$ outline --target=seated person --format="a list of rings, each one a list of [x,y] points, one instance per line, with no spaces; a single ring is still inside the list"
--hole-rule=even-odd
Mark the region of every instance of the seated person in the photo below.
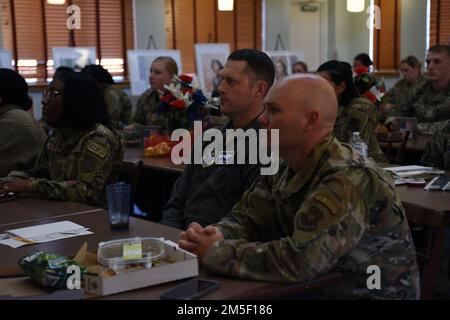
[[[370,57],[367,53],[361,53],[356,56],[355,57],[353,63],[353,68],[355,69],[363,67],[363,68],[367,68],[369,72],[373,72],[373,63]]]
[[[193,223],[187,231],[181,233],[180,246],[197,254],[206,271],[248,279],[286,283],[299,283],[315,279],[331,273],[340,272],[344,278],[322,290],[323,298],[336,299],[417,299],[419,295],[419,277],[414,246],[407,220],[391,175],[332,136],[338,106],[334,91],[327,81],[315,75],[295,75],[275,84],[264,100],[265,112],[260,118],[261,125],[269,130],[279,130],[281,163],[279,172],[273,176],[264,177],[244,194],[243,198],[219,223],[205,228]],[[368,267],[375,265],[380,268],[380,289],[369,290],[368,285]]]
[[[47,137],[44,131],[37,122],[27,111],[32,105],[32,101],[28,94],[28,86],[23,77],[13,70],[0,68],[0,177],[7,175],[10,171],[19,170],[28,170],[32,168],[36,159],[41,151],[43,147]]]
[[[292,72],[293,74],[302,73],[308,73],[308,66],[305,62],[301,61],[298,61],[294,63],[292,67]]]
[[[378,162],[382,162],[387,163],[388,161],[378,143],[375,130],[378,124],[379,114],[374,104],[367,100],[359,97],[359,94],[353,83],[351,66],[347,62],[329,61],[320,66],[317,70],[318,74],[328,81],[334,89],[339,105],[338,113],[334,129],[334,134],[339,141],[345,143],[349,143],[354,132],[359,132],[362,139],[368,146],[368,156]]]
[[[108,114],[114,129],[121,129],[131,121],[132,109],[132,104],[125,92],[114,85],[114,81],[110,73],[100,65],[89,65],[84,68],[82,72],[88,74],[96,83],[99,89],[103,94]]]
[[[421,69],[421,62],[414,56],[409,56],[400,62],[400,72],[403,79],[399,80],[392,89],[389,90],[383,97],[381,102],[382,104],[382,112],[388,112],[392,109],[396,107],[397,105],[401,105],[403,100],[413,91],[417,84],[421,86],[422,82],[426,81],[426,77],[422,74]]]
[[[449,171],[450,171],[450,119],[447,123],[446,127],[435,133],[431,141],[427,145],[422,158],[421,162],[425,165],[434,167]]]
[[[242,196],[255,180],[260,177],[260,164],[243,164],[221,165],[214,164],[208,167],[204,167],[200,164],[190,164],[185,170],[174,186],[171,197],[164,209],[160,223],[176,228],[186,229],[193,221],[205,226],[220,220]],[[221,110],[232,120],[220,130],[225,134],[225,129],[260,129],[257,118],[263,111],[262,101],[268,90],[273,83],[275,73],[274,66],[271,60],[265,53],[251,49],[242,49],[234,52],[229,56],[222,73],[223,79],[218,88],[221,99]]]
[[[428,80],[417,86],[405,100],[392,110],[391,115],[405,117],[417,117],[418,123],[418,132],[424,134],[433,134],[446,126],[446,121],[450,119],[450,46],[444,45],[437,45],[430,48],[427,55],[427,74]]]
[[[0,179],[0,189],[4,192],[13,192],[18,193],[25,192],[38,197],[59,200],[73,201],[98,206],[104,206],[106,201],[105,190],[105,185],[117,182],[119,172],[122,165],[124,149],[123,137],[119,134],[110,129],[110,123],[102,97],[94,82],[85,76],[73,73],[64,75],[60,78],[54,78],[42,95],[43,113],[45,121],[55,129],[47,141],[44,148],[39,157],[34,168],[31,172],[11,172],[6,178]]]
[[[161,95],[165,90],[164,85],[169,85],[172,81],[173,76],[178,75],[178,67],[176,61],[170,57],[157,57],[152,63],[150,69],[150,76],[149,78],[150,88],[141,95],[136,106],[136,111],[132,121],[137,124],[145,126],[147,125],[166,126],[165,120],[162,115],[156,114],[155,110],[160,101],[159,99]]]

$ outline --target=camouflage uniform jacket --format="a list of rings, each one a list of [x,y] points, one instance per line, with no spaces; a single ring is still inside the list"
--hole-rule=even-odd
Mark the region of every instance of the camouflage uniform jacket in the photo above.
[[[134,116],[133,121],[134,122],[141,125],[164,125],[163,121],[158,121],[156,113],[156,109],[159,103],[159,97],[158,92],[152,89],[148,89],[148,90],[144,92],[138,100],[136,108],[136,112]]]
[[[446,170],[450,170],[450,120],[449,120],[446,127],[435,134],[432,139],[429,143],[426,148],[422,159],[422,163],[426,165],[432,166]]]
[[[450,83],[445,89],[438,92],[433,89],[433,81],[425,81],[422,85],[418,85],[403,103],[398,106],[397,112],[404,117],[417,117],[418,121],[418,129],[421,134],[433,134],[447,125],[445,121],[450,119]]]
[[[22,172],[11,172],[5,181],[20,178],[30,178],[30,186],[29,193],[40,197],[58,200],[73,201],[96,206],[106,206],[105,185],[117,182],[119,172],[122,166],[125,143],[123,137],[119,134],[110,130],[103,125],[97,124],[95,129],[81,132],[68,129],[56,129],[47,141],[43,151],[39,157],[34,168],[28,176]]]
[[[418,78],[414,86],[410,87],[407,82],[403,79],[397,82],[393,88],[392,88],[383,96],[382,101],[383,104],[387,104],[387,103],[395,105],[403,105],[408,96],[412,94],[416,86],[422,86],[426,80],[427,80],[425,76],[421,74]]]
[[[203,260],[203,266],[209,271],[256,280],[290,283],[299,283],[317,278],[330,273],[341,272],[345,278],[337,284],[324,289],[323,294],[327,298],[416,299],[419,294],[419,276],[415,256],[415,250],[410,231],[399,197],[396,193],[392,177],[373,162],[354,151],[347,145],[339,143],[335,138],[327,137],[317,145],[308,158],[301,172],[295,172],[285,163],[280,163],[280,170],[276,175],[264,177],[250,189],[228,215],[217,224],[224,236],[224,240],[216,241],[207,252]],[[372,265],[381,267],[381,290],[368,290],[366,284],[368,280],[367,268]]]
[[[110,85],[105,88],[104,93],[104,97],[107,110],[114,128],[119,129],[130,122],[131,118],[132,110],[132,105],[128,97],[124,91],[118,88],[113,85]]]
[[[374,105],[366,99],[362,98],[356,98],[347,106],[340,106],[334,129],[334,133],[338,140],[344,143],[349,143],[354,132],[360,132],[361,137],[368,147],[368,156],[372,158],[377,162],[382,163],[387,163],[388,161],[385,155],[381,149],[377,140],[375,130],[378,124],[379,114]]]
[[[19,170],[28,170],[32,168],[37,157],[42,150],[47,137],[44,131],[31,115],[17,106],[13,105],[7,105],[0,108],[0,177],[6,176],[10,171]]]

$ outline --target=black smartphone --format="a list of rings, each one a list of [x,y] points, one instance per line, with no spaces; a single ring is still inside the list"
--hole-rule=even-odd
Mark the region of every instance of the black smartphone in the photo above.
[[[15,195],[12,193],[3,193],[5,194],[0,194],[0,202],[4,202],[14,200],[16,199]]]
[[[207,280],[199,279],[195,278],[183,283],[168,291],[160,295],[161,300],[191,300],[199,298],[219,288],[220,286],[220,282],[211,280]]]

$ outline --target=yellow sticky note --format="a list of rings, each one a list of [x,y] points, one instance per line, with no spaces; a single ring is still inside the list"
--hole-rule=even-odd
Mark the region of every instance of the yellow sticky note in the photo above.
[[[125,245],[124,243],[123,248],[123,258],[124,260],[128,260],[141,259],[142,257],[142,244],[140,243],[134,243],[136,244]]]

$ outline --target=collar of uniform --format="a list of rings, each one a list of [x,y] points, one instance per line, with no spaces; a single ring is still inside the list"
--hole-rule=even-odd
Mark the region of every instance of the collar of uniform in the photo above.
[[[70,128],[64,127],[58,130],[59,132],[60,138],[63,139],[63,144],[66,145],[75,145],[79,142],[81,137],[87,132],[85,131],[81,131]]]
[[[244,131],[249,129],[253,129],[257,130],[261,129],[261,126],[258,120],[259,116],[259,115],[256,117],[250,122],[242,128]],[[227,129],[234,129],[234,127],[232,122],[230,119],[221,129],[221,131],[225,131]]]
[[[18,109],[23,110],[23,109],[16,105],[12,104],[7,104],[9,105],[5,105],[5,106],[0,108],[0,116],[12,110]]]
[[[323,160],[323,155],[333,141],[333,136],[329,135],[323,139],[320,143],[318,143],[307,158],[303,167],[300,171],[296,172],[289,167],[286,168],[274,186],[274,192],[278,194],[281,198],[286,198],[295,193],[299,191],[314,175]]]

